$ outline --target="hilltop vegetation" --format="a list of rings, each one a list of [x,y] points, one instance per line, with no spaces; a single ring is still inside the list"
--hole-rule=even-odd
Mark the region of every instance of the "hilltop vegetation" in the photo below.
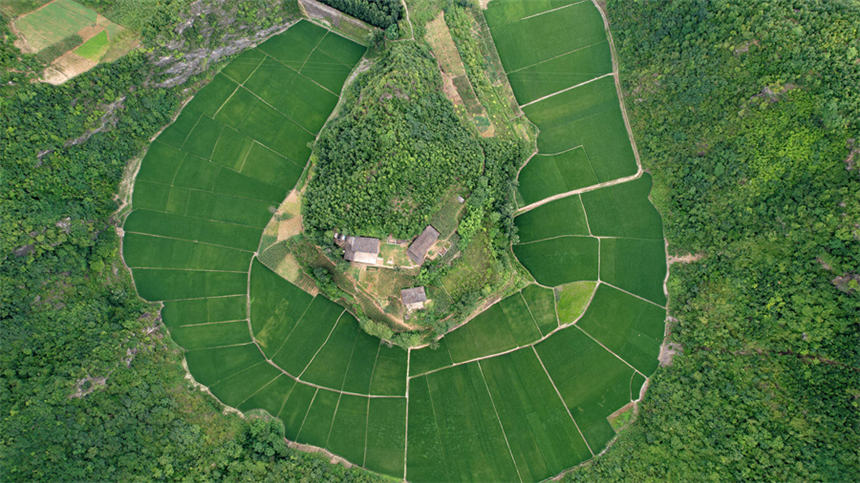
[[[423,48],[414,43],[396,43],[385,51],[368,73],[358,78],[347,96],[351,101],[347,111],[324,131],[317,144],[318,163],[306,194],[305,227],[313,232],[338,229],[345,233],[383,237],[390,233],[399,238],[408,238],[417,234],[428,221],[430,213],[447,189],[456,182],[471,190],[482,168],[483,154],[477,140],[461,123],[450,104],[441,92],[441,82],[433,60]]]

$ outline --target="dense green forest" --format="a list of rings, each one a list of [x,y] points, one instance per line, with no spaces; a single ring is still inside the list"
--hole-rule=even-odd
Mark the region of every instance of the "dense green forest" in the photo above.
[[[380,28],[386,29],[393,25],[396,25],[403,15],[403,6],[400,0],[321,0],[326,4]]]
[[[137,298],[121,260],[112,214],[118,207],[115,194],[128,161],[139,156],[151,137],[172,118],[182,100],[207,79],[205,72],[172,89],[154,86],[193,49],[229,49],[226,24],[249,35],[296,15],[295,3],[261,2],[253,9],[240,12],[226,3],[214,2],[207,17],[190,15],[187,1],[162,2],[143,30],[145,47],[111,64],[102,65],[59,87],[27,82],[39,68],[38,59],[18,54],[2,17],[0,112],[0,322],[0,480],[120,480],[187,479],[366,480],[371,475],[328,464],[323,458],[287,449],[281,423],[222,414],[214,400],[185,381],[179,350],[164,337],[156,311]],[[174,28],[188,18],[190,25],[181,34]],[[253,21],[232,23],[243,15]],[[129,3],[114,2],[112,9]]]
[[[690,265],[674,264],[669,282],[672,341],[683,347],[671,366],[657,371],[636,422],[604,456],[573,474],[574,479],[679,480],[722,479],[851,481],[860,478],[858,423],[860,395],[860,285],[860,175],[856,140],[860,138],[860,59],[858,55],[859,4],[849,1],[708,2],[704,1],[636,2],[613,0],[608,6],[628,109],[645,167],[655,176],[653,197],[663,215],[671,254],[701,254],[704,258]]]
[[[414,43],[392,43],[368,72],[357,78],[347,94],[348,110],[328,126],[321,135],[316,146],[318,161],[304,200],[305,228],[314,234],[336,229],[344,233],[383,237],[391,234],[402,239],[415,236],[426,224],[449,188],[455,184],[470,191],[480,188],[480,200],[471,201],[470,205],[506,199],[511,186],[511,178],[525,154],[521,144],[511,140],[479,141],[474,133],[467,129],[441,91],[441,80],[435,63],[425,47]],[[490,200],[491,186],[495,196]]]

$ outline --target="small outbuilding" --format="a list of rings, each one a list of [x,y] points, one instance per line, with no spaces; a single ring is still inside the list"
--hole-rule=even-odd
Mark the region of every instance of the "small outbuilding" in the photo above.
[[[428,251],[438,239],[439,233],[435,228],[430,225],[428,225],[416,239],[412,242],[407,251],[409,257],[415,264],[422,265]]]
[[[380,243],[379,239],[367,237],[361,237],[347,236],[344,246],[345,253],[344,256],[345,260],[355,262],[369,264],[376,264],[379,255]]]
[[[401,290],[401,298],[402,302],[407,309],[411,311],[414,310],[423,309],[427,300],[425,289],[423,286]]]

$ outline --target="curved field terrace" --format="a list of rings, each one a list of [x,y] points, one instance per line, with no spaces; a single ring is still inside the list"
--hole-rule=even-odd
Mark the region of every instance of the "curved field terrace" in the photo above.
[[[163,319],[173,339],[184,348],[190,374],[225,404],[243,411],[264,410],[283,421],[290,440],[323,448],[369,470],[409,480],[542,480],[599,454],[616,434],[607,417],[634,401],[655,368],[664,330],[666,261],[660,216],[649,202],[650,179],[639,170],[617,96],[609,44],[600,12],[591,2],[493,0],[485,13],[513,90],[526,115],[539,127],[538,149],[519,174],[519,243],[511,248],[536,281],[497,303],[441,340],[438,348],[399,349],[362,332],[353,314],[320,294],[313,295],[282,278],[256,259],[264,227],[305,170],[314,140],[337,103],[343,83],[364,54],[366,48],[305,20],[235,59],[185,107],[178,119],[152,143],[135,180],[132,211],[124,225],[123,253],[142,298],[163,302]]]

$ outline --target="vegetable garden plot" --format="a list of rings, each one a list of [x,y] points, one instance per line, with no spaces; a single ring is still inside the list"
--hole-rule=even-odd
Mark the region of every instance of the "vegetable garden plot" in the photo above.
[[[557,311],[560,324],[565,324],[572,323],[584,313],[595,290],[597,283],[588,281],[582,281],[580,282],[574,282],[557,287],[555,290],[557,298]]]
[[[599,181],[584,148],[578,147],[559,154],[552,155],[538,154],[532,157],[520,172],[518,177],[519,185],[518,190],[523,199],[525,206],[557,194],[563,193],[587,186],[597,184]]]

